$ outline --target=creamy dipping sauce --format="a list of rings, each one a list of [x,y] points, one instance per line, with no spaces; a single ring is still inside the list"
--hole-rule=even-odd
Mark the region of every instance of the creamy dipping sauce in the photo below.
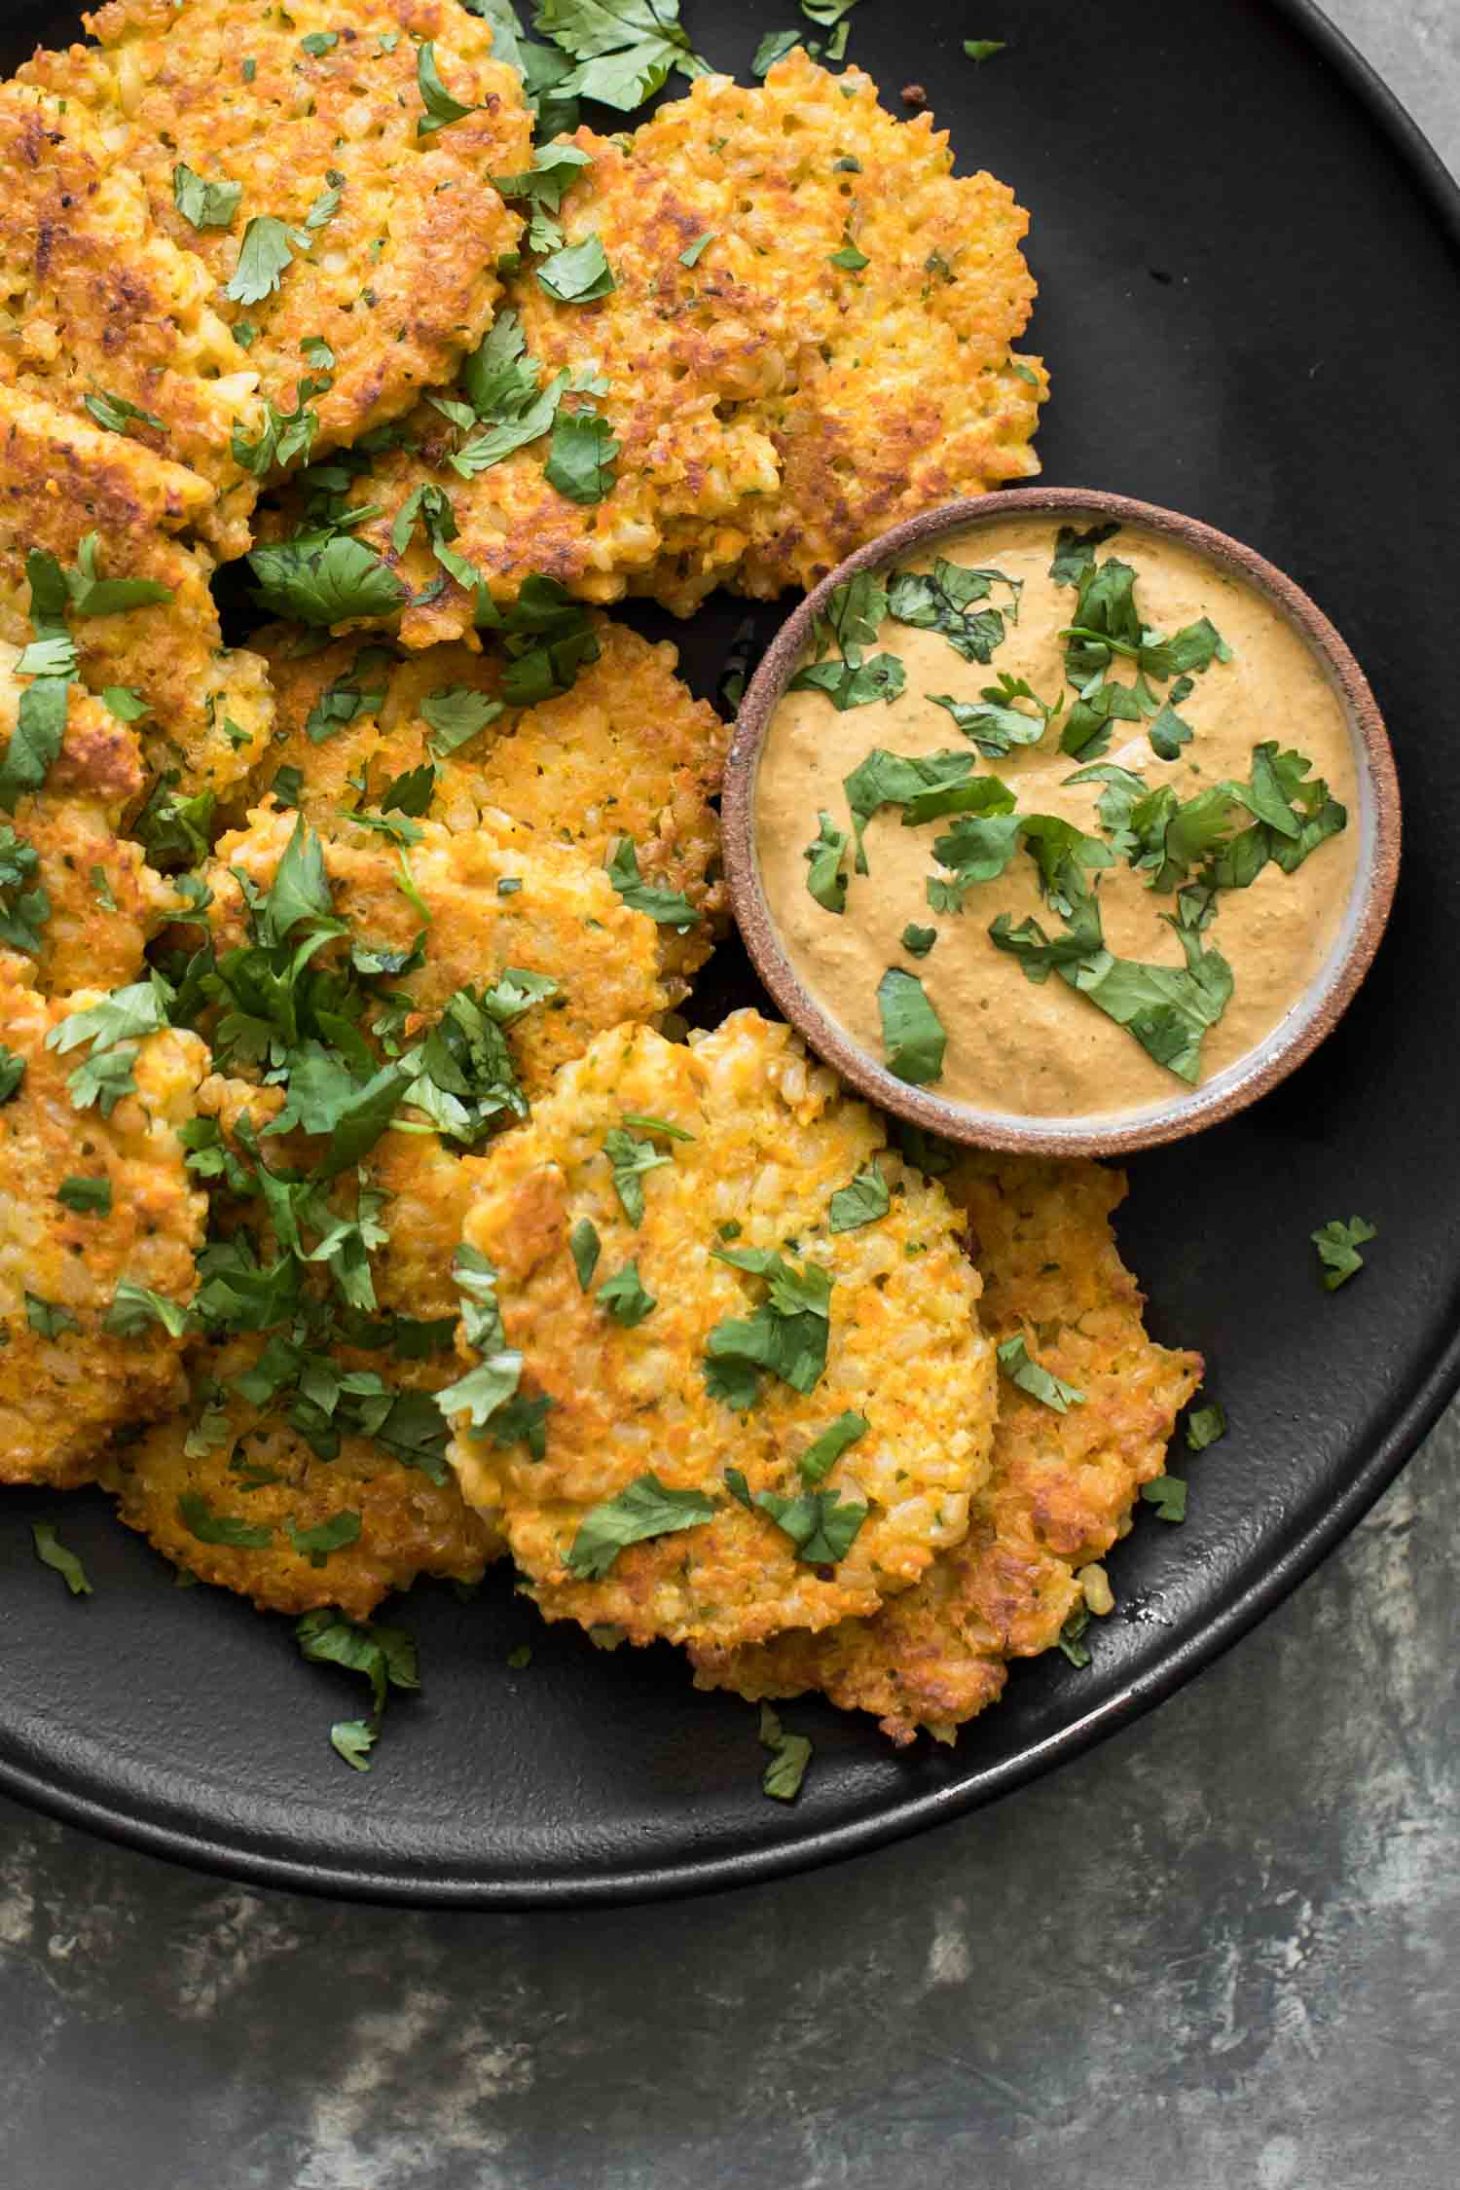
[[[1145,1109],[1213,1076],[1255,1048],[1297,1003],[1334,948],[1356,877],[1358,776],[1353,743],[1341,698],[1301,635],[1256,588],[1170,538],[1128,526],[1084,547],[1046,516],[985,524],[897,567],[936,580],[932,592],[876,577],[902,611],[933,616],[990,659],[968,660],[944,631],[898,620],[874,591],[861,628],[823,629],[816,677],[844,699],[898,674],[875,663],[890,654],[904,671],[899,693],[839,708],[828,688],[788,690],[768,725],[754,793],[758,860],[771,915],[791,966],[826,1014],[872,1057],[948,1100],[1024,1116],[1087,1116]],[[883,803],[864,823],[865,872],[856,872],[856,820],[846,778],[864,809],[880,786],[907,800],[908,771],[868,760],[875,748],[904,760],[953,755],[923,771],[934,793],[966,806],[905,825],[906,803]],[[1074,824],[1086,841],[1060,862],[1061,831],[1021,825],[1034,815]],[[1125,646],[1064,637],[1085,604],[1088,628]],[[968,812],[973,801],[1005,805],[998,784],[1014,796],[1013,814]],[[1070,777],[1092,764],[1115,774],[1072,784]],[[1058,535],[1069,583],[1050,576]],[[1023,683],[1036,698],[998,690],[1002,678]],[[933,694],[960,704],[961,722]]]

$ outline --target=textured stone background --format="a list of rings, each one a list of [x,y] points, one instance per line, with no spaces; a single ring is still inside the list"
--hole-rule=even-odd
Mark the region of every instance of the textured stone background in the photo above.
[[[1448,2190],[1457,2181],[1455,2067],[1460,1951],[1456,1832],[1460,1793],[1460,1527],[1452,1501],[1460,1418],[1453,1414],[1347,1547],[1236,1653],[1141,1726],[1009,1803],[924,1840],[803,1881],[678,1908],[547,1919],[405,1914],[256,1894],[119,1851],[0,1804],[0,2184],[7,2190],[765,2190],[1027,2190],[1052,2182],[1118,2190]],[[1460,166],[1460,0],[1330,0],[1332,13],[1374,60],[1450,161]]]

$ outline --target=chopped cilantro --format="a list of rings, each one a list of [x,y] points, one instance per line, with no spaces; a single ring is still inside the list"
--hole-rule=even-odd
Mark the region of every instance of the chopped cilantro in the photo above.
[[[1181,1523],[1186,1517],[1188,1484],[1182,1479],[1164,1473],[1141,1486],[1141,1498],[1155,1507],[1158,1519],[1170,1523]]]
[[[96,390],[85,395],[83,399],[85,409],[97,424],[113,433],[124,434],[129,423],[139,423],[159,431],[166,431],[165,421],[154,414],[124,399]]]
[[[770,1250],[715,1249],[716,1258],[768,1282],[768,1299],[751,1317],[722,1319],[708,1334],[705,1351],[706,1390],[737,1412],[745,1412],[757,1398],[763,1373],[771,1373],[804,1395],[814,1389],[825,1369],[829,1336],[829,1305],[834,1282],[830,1274],[813,1262],[797,1267]]]
[[[57,1190],[57,1199],[72,1213],[110,1215],[113,1204],[113,1192],[111,1180],[107,1177],[70,1175],[63,1179]]]
[[[982,63],[1007,49],[1007,41],[984,39],[965,39],[962,44],[965,55],[976,63]]]
[[[1085,1394],[1041,1366],[1030,1357],[1022,1332],[1001,1343],[996,1349],[1000,1372],[1015,1386],[1057,1413],[1067,1413],[1071,1405],[1084,1404]]]
[[[460,685],[441,688],[425,696],[421,703],[421,715],[433,734],[430,742],[432,751],[442,758],[457,750],[502,716],[505,711],[504,703],[470,687]]]
[[[532,252],[542,254],[561,248],[564,236],[557,218],[565,195],[592,163],[592,156],[570,143],[542,143],[535,148],[531,170],[493,178],[496,187],[502,198],[525,201],[530,209],[526,245]]]
[[[362,1534],[361,1516],[356,1510],[343,1509],[322,1523],[299,1529],[290,1518],[285,1523],[285,1533],[294,1552],[308,1559],[312,1567],[323,1568],[331,1553],[357,1542]]]
[[[553,420],[550,450],[544,473],[547,482],[568,499],[583,505],[599,503],[612,491],[615,481],[615,462],[621,446],[614,436],[609,420],[588,408],[569,411],[560,407]]]
[[[273,1531],[268,1525],[250,1523],[241,1517],[216,1513],[208,1497],[201,1493],[186,1490],[177,1499],[177,1514],[182,1523],[197,1540],[208,1545],[242,1549],[265,1549],[273,1542]]]
[[[657,924],[669,926],[681,933],[698,924],[700,917],[683,893],[644,882],[639,866],[636,847],[632,838],[626,836],[619,839],[607,865],[608,877],[625,905],[643,913]]]
[[[673,1161],[671,1152],[657,1150],[650,1139],[642,1139],[621,1126],[607,1130],[604,1139],[604,1152],[610,1164],[614,1187],[625,1214],[631,1225],[637,1227],[642,1223],[645,1212],[644,1175]]]
[[[477,111],[473,105],[460,103],[447,90],[439,71],[433,42],[425,41],[418,47],[417,76],[418,88],[426,113],[417,123],[417,136],[429,136]]]
[[[559,249],[540,262],[536,270],[539,286],[558,303],[588,303],[609,295],[617,285],[600,237],[593,232],[579,243]]]
[[[406,1630],[381,1624],[354,1622],[333,1607],[321,1607],[306,1614],[296,1625],[295,1634],[302,1654],[309,1662],[335,1665],[363,1675],[370,1683],[373,1707],[369,1720],[336,1721],[329,1737],[337,1753],[356,1770],[369,1770],[369,1756],[378,1737],[389,1690],[415,1691],[420,1686],[415,1642]]]
[[[840,1415],[801,1453],[798,1465],[803,1480],[812,1486],[821,1483],[844,1453],[864,1436],[870,1426],[866,1417],[858,1412],[847,1410]]]
[[[891,574],[887,590],[887,611],[895,621],[940,633],[963,660],[988,665],[992,652],[1006,637],[1006,620],[1016,620],[1022,581],[1012,580],[996,569],[963,566],[941,557],[936,559],[931,574],[898,569]],[[1008,610],[978,604],[988,602],[997,583],[1009,593]]]
[[[1330,1220],[1310,1235],[1317,1252],[1325,1289],[1333,1291],[1346,1282],[1364,1266],[1364,1258],[1358,1248],[1377,1237],[1377,1227],[1360,1217],[1355,1216],[1346,1221]]]
[[[662,87],[672,69],[689,79],[707,73],[707,64],[695,53],[679,20],[679,0],[573,0],[537,0],[534,25],[576,64],[555,88],[563,98],[587,97],[627,113],[641,104]]]
[[[388,617],[406,598],[406,587],[375,552],[350,536],[317,532],[297,535],[293,540],[255,548],[247,559],[258,583],[257,600],[274,613],[311,624],[327,625],[357,618]]]
[[[900,939],[903,948],[913,957],[922,958],[928,955],[938,940],[938,928],[908,923],[903,929]]]
[[[803,1735],[785,1733],[778,1715],[768,1703],[760,1705],[759,1738],[762,1747],[771,1753],[763,1772],[761,1783],[763,1791],[769,1798],[788,1803],[794,1801],[799,1793],[813,1752],[811,1740]]]
[[[849,880],[842,865],[850,839],[848,832],[837,828],[826,811],[818,813],[819,830],[816,839],[806,847],[803,855],[808,863],[807,888],[813,899],[829,912],[839,914],[844,912]]]
[[[829,1230],[834,1234],[853,1230],[880,1220],[890,1210],[890,1192],[878,1162],[874,1159],[865,1169],[856,1174],[849,1185],[834,1192],[829,1203]]]
[[[1058,1639],[1060,1649],[1071,1665],[1080,1670],[1091,1664],[1091,1651],[1083,1639],[1092,1617],[1087,1606],[1079,1605],[1069,1615],[1061,1629]]]
[[[32,1522],[32,1536],[35,1555],[43,1565],[60,1575],[72,1597],[93,1594],[92,1586],[81,1560],[61,1542],[55,1524],[47,1521]]]
[[[614,1320],[626,1328],[633,1328],[646,1319],[657,1304],[655,1297],[649,1294],[642,1283],[636,1259],[631,1260],[604,1282],[598,1290],[597,1299]]]
[[[797,1559],[814,1565],[836,1565],[847,1555],[870,1511],[866,1503],[844,1498],[838,1488],[802,1492],[791,1498],[765,1490],[754,1495],[754,1506],[768,1515],[792,1542]]]
[[[758,79],[763,79],[774,65],[803,42],[802,35],[797,29],[766,32],[759,42],[751,64],[751,72]]]
[[[609,1573],[623,1547],[697,1526],[714,1518],[715,1502],[698,1491],[669,1489],[652,1471],[640,1477],[614,1498],[590,1509],[581,1522],[564,1560],[569,1572],[581,1579],[600,1580]]]
[[[876,990],[888,1071],[898,1078],[913,1085],[927,1085],[941,1077],[947,1039],[946,1032],[919,978],[896,966],[886,970]]]
[[[1186,1425],[1186,1441],[1188,1448],[1194,1452],[1200,1452],[1225,1436],[1227,1429],[1225,1411],[1219,1402],[1210,1402],[1190,1412]]]
[[[590,1219],[583,1217],[575,1222],[569,1236],[570,1250],[581,1291],[588,1291],[601,1254],[601,1241],[599,1233]]]
[[[696,237],[679,255],[679,263],[687,268],[692,269],[696,266],[711,242],[716,241],[716,231],[706,230]]]
[[[230,227],[236,215],[242,198],[243,186],[233,181],[209,182],[196,173],[186,163],[180,162],[173,167],[172,184],[174,203],[181,217],[197,230]]]
[[[891,703],[905,688],[905,667],[899,658],[886,652],[868,658],[865,649],[874,643],[888,604],[887,590],[877,576],[864,571],[834,589],[824,610],[814,622],[815,660],[799,669],[790,681],[789,690],[821,690],[840,713],[881,700]],[[841,658],[835,662],[822,658],[833,644]]]
[[[855,245],[849,231],[844,231],[843,243],[837,251],[830,255],[830,263],[840,269],[849,272],[861,272],[871,263],[869,257]]]

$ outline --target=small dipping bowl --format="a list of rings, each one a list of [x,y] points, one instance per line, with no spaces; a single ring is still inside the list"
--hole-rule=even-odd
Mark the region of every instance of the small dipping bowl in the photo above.
[[[1081,489],[1034,488],[1005,491],[949,504],[894,528],[843,561],[793,612],[768,650],[744,698],[726,765],[722,807],[726,876],[740,930],[758,974],[784,1016],[843,1078],[879,1108],[951,1141],[1045,1156],[1114,1155],[1173,1141],[1236,1115],[1275,1086],[1311,1054],[1337,1023],[1372,963],[1392,905],[1400,858],[1400,799],[1392,752],[1378,705],[1352,653],[1318,606],[1289,578],[1249,547],[1194,519],[1132,498]],[[1299,637],[1339,700],[1351,740],[1359,798],[1348,823],[1357,835],[1357,857],[1344,916],[1325,960],[1292,1006],[1258,1043],[1196,1087],[1175,1086],[1170,1096],[1135,1109],[1085,1115],[1029,1115],[952,1100],[896,1077],[822,1007],[795,971],[778,935],[761,874],[756,829],[757,776],[769,726],[793,674],[812,651],[814,620],[846,579],[936,551],[948,539],[1031,516],[1081,528],[1107,521],[1167,537],[1263,595]],[[869,746],[895,736],[896,709],[868,707]]]

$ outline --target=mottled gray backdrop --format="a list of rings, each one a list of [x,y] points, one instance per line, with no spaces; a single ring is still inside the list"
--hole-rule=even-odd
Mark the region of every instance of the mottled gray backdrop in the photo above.
[[[1460,1419],[1452,1415],[1350,1543],[1288,1605],[1203,1680],[1104,1749],[1002,1806],[916,1843],[801,1881],[686,1906],[569,1918],[429,1916],[315,1903],[209,1882],[0,1806],[0,2190],[943,2190],[1066,2190],[1450,2190],[1460,2178],[1455,2100],[1460,1941],[1456,1854]],[[1451,162],[1460,166],[1460,0],[1330,0],[1331,12],[1375,61]]]

